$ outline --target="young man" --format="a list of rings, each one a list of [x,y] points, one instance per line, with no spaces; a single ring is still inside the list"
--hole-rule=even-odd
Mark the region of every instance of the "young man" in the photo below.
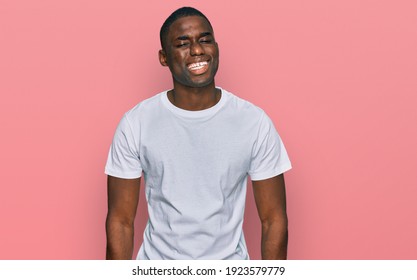
[[[106,222],[108,259],[131,259],[133,248],[133,228],[138,200],[141,173],[145,176],[145,190],[148,206],[149,218],[137,259],[249,259],[242,228],[245,201],[247,176],[251,177],[257,207],[262,226],[262,259],[285,259],[287,248],[287,222],[285,192],[283,173],[291,168],[285,148],[271,121],[261,109],[216,86],[214,79],[219,63],[219,51],[210,22],[200,11],[185,6],[169,16],[161,29],[160,37],[162,49],[158,52],[161,65],[168,66],[173,78],[173,89],[161,93],[140,103],[124,115],[115,133],[105,170],[108,175],[108,214]]]

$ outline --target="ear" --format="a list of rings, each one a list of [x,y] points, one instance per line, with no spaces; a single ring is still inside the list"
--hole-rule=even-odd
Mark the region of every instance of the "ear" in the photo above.
[[[163,66],[168,66],[167,61],[167,59],[165,51],[162,49],[161,50],[160,49],[158,53],[160,64]]]

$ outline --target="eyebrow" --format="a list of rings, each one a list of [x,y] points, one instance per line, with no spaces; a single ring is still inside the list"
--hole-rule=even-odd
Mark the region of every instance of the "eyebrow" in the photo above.
[[[186,35],[184,35],[177,37],[176,40],[187,40],[190,38]]]
[[[189,36],[187,35],[183,35],[178,37],[177,36],[176,40],[188,40],[189,38]],[[210,36],[213,34],[210,32],[203,32],[201,33],[200,34],[200,38],[203,37]]]
[[[212,35],[212,33],[210,32],[204,32],[200,34],[200,37],[204,37]]]

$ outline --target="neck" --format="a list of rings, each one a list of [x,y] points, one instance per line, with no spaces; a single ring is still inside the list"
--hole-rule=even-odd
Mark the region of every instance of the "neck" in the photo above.
[[[168,92],[168,98],[173,105],[182,109],[192,111],[204,110],[213,106],[220,100],[221,95],[221,91],[215,88],[214,82],[207,86],[203,87],[193,88],[174,83],[174,89],[169,91]]]

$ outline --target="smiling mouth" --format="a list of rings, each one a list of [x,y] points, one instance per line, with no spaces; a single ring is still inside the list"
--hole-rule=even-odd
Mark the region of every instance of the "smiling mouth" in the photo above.
[[[191,71],[196,71],[201,70],[208,66],[208,61],[204,61],[200,62],[192,63],[188,65],[187,64],[187,68]]]

